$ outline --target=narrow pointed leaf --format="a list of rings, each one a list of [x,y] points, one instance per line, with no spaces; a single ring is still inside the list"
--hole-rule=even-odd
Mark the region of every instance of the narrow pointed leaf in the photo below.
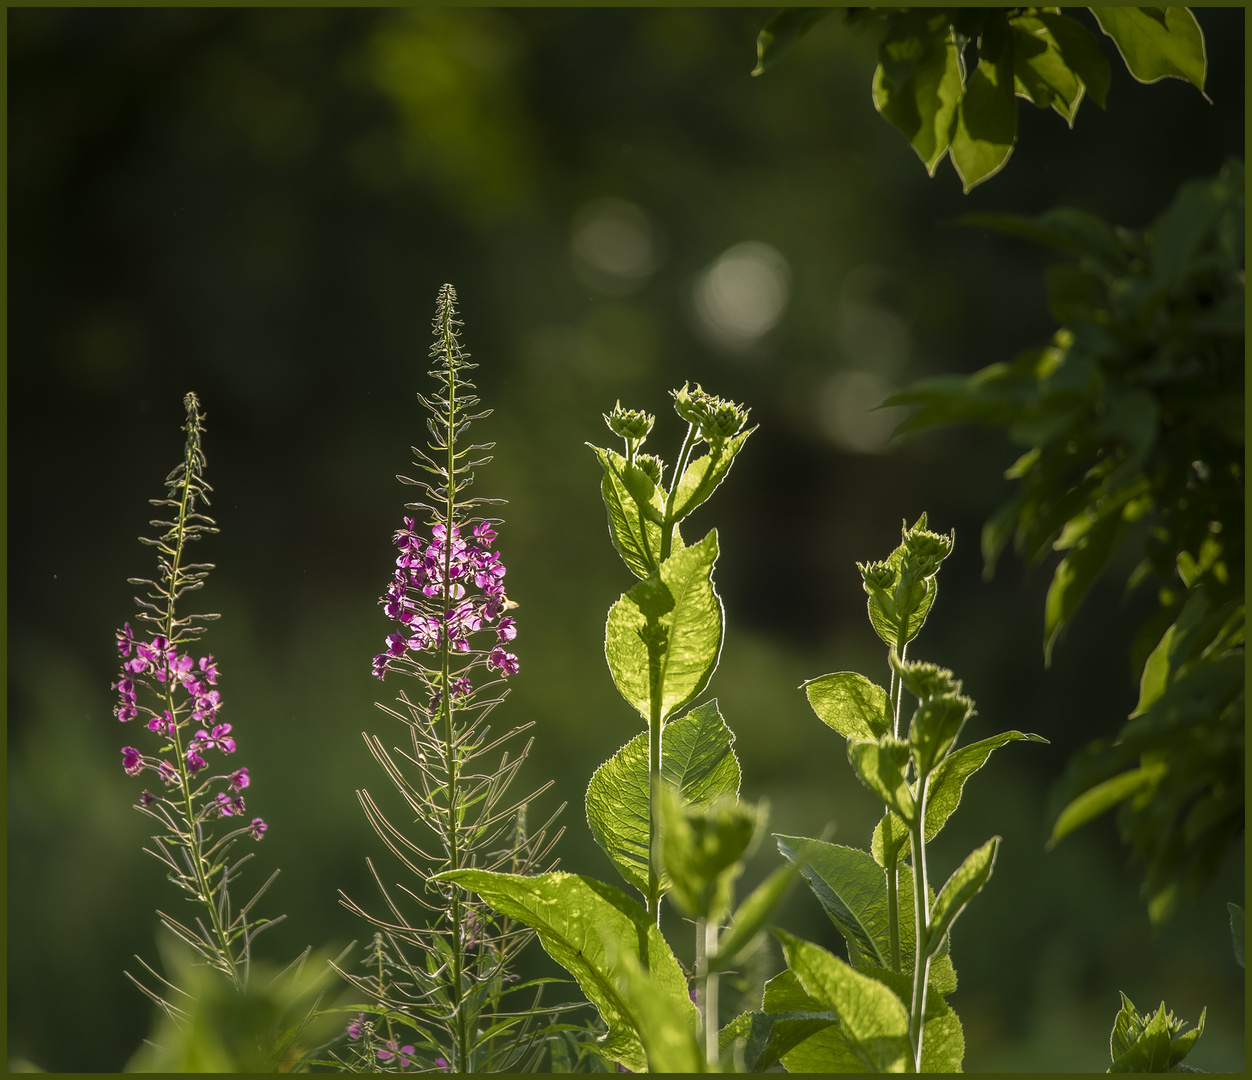
[[[877,742],[855,740],[848,745],[849,760],[861,781],[907,822],[911,822],[916,812],[914,797],[905,778],[905,769],[908,763],[910,751],[907,741],[885,737]]]
[[[686,469],[675,493],[673,521],[680,521],[708,499],[727,474],[738,452],[748,437],[756,429],[752,428],[728,439],[721,449],[707,453],[691,462]]]
[[[531,876],[511,875],[470,869],[447,872],[438,877],[474,892],[499,913],[534,928],[545,951],[574,976],[587,999],[596,1007],[610,1032],[599,1049],[608,1057],[637,1072],[647,1068],[639,1015],[619,987],[627,975],[620,963],[610,962],[605,940],[614,942],[618,950],[632,949],[645,952],[656,993],[662,996],[669,1008],[695,1025],[697,1012],[689,997],[686,977],[659,930],[653,925],[644,908],[621,891],[590,878],[560,872]]]
[[[626,880],[646,895],[649,869],[649,831],[650,797],[648,765],[648,736],[646,732],[635,737],[595,772],[586,792],[586,816],[594,838]],[[663,732],[661,773],[664,780],[680,790],[686,804],[708,806],[720,795],[738,795],[741,769],[732,748],[734,736],[720,715],[716,702],[711,700],[667,724]],[[662,889],[668,889],[668,879],[662,879]]]
[[[1231,902],[1227,905],[1230,917],[1232,940],[1232,946],[1235,959],[1241,968],[1245,967],[1244,939],[1245,929],[1244,909],[1239,905]]]
[[[955,920],[991,876],[1000,838],[995,836],[985,844],[971,853],[945,884],[934,903],[931,911],[930,948],[936,951]]]
[[[741,1058],[744,1072],[763,1072],[779,1062],[781,1058],[795,1047],[817,1033],[835,1024],[834,1014],[830,1012],[785,1011],[781,1012],[753,1012],[741,1014],[719,1031],[719,1047],[725,1060],[729,1060],[735,1043],[742,1039]]]
[[[1168,771],[1168,766],[1163,762],[1154,762],[1119,774],[1090,788],[1067,804],[1058,816],[1047,844],[1048,849],[1052,847],[1064,837],[1162,778]]]
[[[1204,37],[1193,13],[1185,7],[1148,8],[1126,7],[1092,7],[1092,11],[1104,33],[1113,39],[1132,76],[1141,83],[1152,83],[1168,77],[1184,79],[1203,92],[1207,64]]]
[[[757,63],[750,75],[757,76],[772,68],[802,35],[833,9],[820,8],[785,8],[769,19],[757,36]]]
[[[887,692],[864,676],[854,672],[838,672],[807,681],[803,686],[810,704],[819,718],[846,739],[875,740],[886,732],[890,725]]]
[[[721,602],[713,587],[710,574],[719,551],[715,529],[699,542],[671,555],[659,568],[621,597],[610,610],[606,628],[605,654],[616,685],[626,700],[650,723],[652,690],[658,694],[662,722],[702,691],[716,666],[722,643],[723,627]]]
[[[839,1020],[841,1031],[849,1047],[867,1070],[879,1072],[904,1072],[910,1055],[908,1011],[897,995],[881,982],[860,973],[824,949],[779,930],[774,931],[782,946],[789,967],[805,992],[821,1006],[834,1012]]]

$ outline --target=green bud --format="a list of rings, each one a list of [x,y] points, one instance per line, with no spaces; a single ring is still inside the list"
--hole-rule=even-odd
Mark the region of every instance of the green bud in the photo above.
[[[938,534],[927,530],[920,521],[913,529],[906,529],[903,535],[905,572],[921,578],[933,576],[938,570],[941,563],[952,553],[955,538],[954,529],[950,535]]]
[[[604,415],[605,422],[613,433],[626,440],[633,450],[642,444],[651,430],[655,421],[655,417],[641,410],[631,410],[622,408],[619,400],[610,414]]]
[[[966,719],[974,713],[974,704],[971,699],[955,694],[945,694],[922,701],[914,714],[909,728],[909,741],[918,775],[927,775],[946,756],[956,739]]]
[[[712,447],[720,447],[725,441],[738,433],[746,424],[749,411],[734,403],[712,398],[716,405],[712,418],[701,427],[701,435]]]
[[[688,915],[718,920],[725,916],[731,908],[733,882],[743,872],[743,860],[754,848],[766,816],[765,808],[749,806],[726,794],[705,807],[684,803],[676,789],[666,786],[658,805],[662,827],[658,841],[662,861],[671,880],[671,898]]]
[[[684,383],[682,388],[671,392],[677,414],[684,420],[700,429],[712,419],[714,414],[710,406],[711,396],[704,392],[698,383],[695,389],[689,391],[688,384]]]
[[[962,686],[961,680],[956,679],[950,670],[927,662],[901,662],[893,649],[889,657],[891,665],[900,676],[906,689],[915,697],[922,701],[948,694],[959,694]]]
[[[649,454],[638,454],[634,460],[634,464],[638,467],[659,487],[662,483],[663,469],[663,464],[660,458]]]
[[[886,591],[892,588],[896,580],[896,571],[889,565],[882,561],[873,563],[857,563],[858,570],[861,572],[867,591]]]

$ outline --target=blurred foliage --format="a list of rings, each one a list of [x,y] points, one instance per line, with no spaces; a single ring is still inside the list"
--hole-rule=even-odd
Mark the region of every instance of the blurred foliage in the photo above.
[[[1113,1061],[1108,1073],[1131,1072],[1136,1073],[1194,1071],[1181,1065],[1204,1030],[1206,1011],[1202,1011],[1196,1028],[1185,1032],[1186,1023],[1165,1010],[1163,1001],[1156,1013],[1148,1017],[1141,1015],[1128,997],[1122,993],[1122,1007],[1117,1015],[1110,1038],[1110,1051]]]
[[[1036,218],[983,214],[965,220],[1061,248],[1080,260],[1048,271],[1050,311],[1063,326],[1048,345],[968,376],[930,378],[888,402],[921,406],[899,429],[904,435],[944,424],[974,421],[1005,429],[1010,440],[1029,448],[1005,475],[1020,482],[1017,493],[986,522],[981,540],[988,575],[1012,533],[1017,553],[1033,566],[1055,549],[1065,553],[1055,569],[1045,603],[1045,659],[1123,543],[1141,552],[1126,588],[1155,581],[1157,603],[1132,646],[1132,667],[1141,674],[1139,702],[1116,739],[1096,741],[1073,761],[1059,787],[1059,812],[1051,842],[1117,805],[1122,838],[1148,863],[1145,890],[1154,923],[1168,917],[1183,881],[1195,888],[1211,880],[1224,853],[1244,835],[1244,175],[1241,162],[1231,160],[1215,180],[1188,182],[1168,209],[1145,231],[1116,228],[1089,214],[1061,208]]]
[[[878,112],[906,137],[932,177],[943,158],[949,155],[966,193],[1004,168],[1017,140],[1017,96],[1042,109],[1052,108],[1071,128],[1086,92],[1103,110],[1110,81],[1109,66],[1094,35],[1080,22],[1055,8],[1018,8],[849,8],[846,17],[850,24],[887,23],[873,80],[873,103]],[[1100,29],[1114,41],[1133,78],[1146,84],[1168,77],[1188,80],[1203,93],[1207,64],[1204,36],[1192,12],[1186,7],[1156,8],[1091,8]],[[753,76],[768,70],[797,39],[832,9],[788,8],[773,16],[757,37],[758,61]],[[978,50],[977,66],[967,74],[964,50],[972,42]]]
[[[773,12],[748,9],[23,9],[8,12],[8,308],[9,594],[8,771],[9,1053],[64,1072],[120,1069],[152,1025],[148,1006],[121,971],[152,946],[152,895],[164,886],[117,759],[123,733],[111,718],[115,630],[144,561],[134,542],[135,516],[177,450],[181,394],[196,388],[209,418],[218,522],[204,602],[223,614],[209,641],[229,680],[230,721],[248,731],[250,764],[278,878],[270,896],[290,918],[267,933],[270,957],[360,936],[360,924],[335,898],[373,888],[364,862],[375,842],[353,794],[377,779],[361,730],[399,742],[377,710],[369,665],[388,628],[374,601],[395,560],[388,539],[422,374],[431,295],[452,279],[474,330],[485,438],[499,445],[479,482],[509,500],[505,555],[525,643],[506,721],[535,721],[536,750],[518,782],[557,780],[547,808],[582,797],[589,774],[640,729],[603,667],[603,611],[624,587],[588,451],[616,398],[658,412],[668,387],[699,381],[753,407],[755,434],[720,496],[718,582],[730,618],[722,662],[710,686],[735,733],[745,799],[768,797],[778,832],[813,835],[834,818],[839,842],[863,844],[879,815],[840,752],[823,752],[800,683],[815,671],[868,670],[881,656],[853,560],[896,543],[899,520],[927,509],[937,526],[971,537],[1000,496],[1005,458],[998,437],[968,428],[888,452],[892,411],[870,412],[889,392],[934,372],[972,371],[1053,330],[1038,293],[1039,257],[939,223],[969,211],[1039,213],[1060,203],[1142,227],[1188,178],[1212,175],[1244,146],[1243,10],[1202,8],[1212,106],[1178,79],[1137,88],[1121,63],[1111,64],[1110,111],[1090,110],[1072,130],[1035,109],[1021,110],[1013,166],[966,196],[951,171],[927,178],[907,144],[864,103],[877,61],[875,40],[825,19],[768,79],[748,78],[753,38]],[[1103,717],[1132,710],[1137,689],[1108,651],[1143,613],[1099,581],[1048,673],[1039,667],[1036,618],[1046,581],[980,580],[977,544],[960,544],[946,564],[945,600],[929,618],[930,656],[960,673],[984,716],[1052,739],[983,781],[933,845],[946,868],[983,840],[963,822],[1005,821],[994,888],[980,898],[984,945],[957,937],[968,1069],[1103,1069],[1108,1007],[1117,990],[1209,1019],[1189,1065],[1242,1069],[1243,986],[1221,904],[1242,895],[1240,857],[1156,939],[1122,872],[1116,835],[1099,821],[1044,855],[1046,787]],[[811,896],[795,892],[777,921],[833,949],[839,937]],[[589,830],[575,820],[558,850],[564,865],[612,873]],[[782,962],[773,945],[754,959],[755,999]],[[779,860],[762,848],[740,879],[745,895]],[[558,973],[536,949],[535,975]]]

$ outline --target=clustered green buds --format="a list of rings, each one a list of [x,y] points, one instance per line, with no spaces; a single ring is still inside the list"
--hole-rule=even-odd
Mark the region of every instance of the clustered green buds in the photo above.
[[[951,694],[959,694],[962,687],[962,681],[955,678],[950,670],[928,662],[911,662],[901,661],[896,651],[890,650],[889,659],[892,667],[901,678],[906,689],[920,701]]]
[[[634,464],[644,472],[652,482],[659,487],[662,483],[663,475],[663,463],[659,457],[649,454],[638,454],[634,460]]]
[[[863,578],[864,583],[868,592],[885,591],[891,588],[895,583],[897,575],[895,569],[883,562],[861,563],[856,564]]]
[[[602,415],[606,423],[612,432],[625,440],[627,445],[627,456],[632,458],[644,441],[654,425],[655,417],[642,410],[623,409],[619,400],[610,414]]]
[[[942,561],[950,555],[954,546],[954,532],[947,536],[926,530],[924,518],[912,529],[903,530],[904,557],[903,574],[911,572],[921,578],[933,576],[937,571]]]
[[[912,527],[903,523],[901,543],[886,560],[858,564],[869,599],[868,605],[870,618],[879,635],[888,646],[903,653],[904,648],[918,633],[938,590],[935,578],[941,564],[953,551],[955,534],[944,535],[927,531],[927,516],[923,513]]]
[[[662,829],[658,841],[664,866],[671,880],[671,898],[687,915],[717,921],[730,912],[733,882],[742,872],[744,859],[754,847],[766,816],[765,809],[740,802],[732,796],[723,796],[704,807],[684,803],[680,794],[672,788],[665,786],[660,803]]]
[[[685,382],[682,388],[671,392],[678,415],[696,428],[698,435],[716,451],[743,428],[747,422],[749,410],[733,402],[718,398],[703,391],[699,384],[691,391]]]

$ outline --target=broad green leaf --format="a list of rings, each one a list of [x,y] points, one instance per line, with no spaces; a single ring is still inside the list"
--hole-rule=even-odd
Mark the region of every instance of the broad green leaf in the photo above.
[[[800,852],[808,861],[803,871],[815,895],[849,945],[849,962],[856,968],[890,967],[890,940],[885,872],[867,853],[817,840],[776,835],[780,850],[790,859]],[[913,970],[915,934],[911,874],[907,864],[897,869],[898,930],[902,969],[909,975]],[[940,995],[956,989],[956,974],[949,958],[944,954],[933,961],[930,984]],[[931,903],[935,898],[932,888],[927,897]]]
[[[1111,512],[1101,516],[1056,567],[1045,601],[1044,653],[1046,666],[1050,666],[1052,652],[1061,632],[1069,622],[1106,564],[1127,526],[1119,512]]]
[[[871,964],[882,967],[890,966],[889,952],[880,945],[888,937],[888,914],[884,871],[867,852],[814,839],[774,834],[780,850],[789,861],[804,860],[802,872],[823,908],[849,944],[851,962],[855,965]]]
[[[847,756],[860,780],[908,824],[913,820],[916,810],[913,794],[905,778],[905,770],[909,760],[910,749],[907,741],[884,736],[875,742],[856,740],[849,743]]]
[[[870,1072],[905,1072],[911,1054],[908,1011],[897,995],[882,983],[857,971],[824,949],[779,930],[775,930],[788,964],[804,991],[824,1008],[833,1011],[839,1019],[841,1032],[851,1050]]]
[[[720,938],[715,956],[709,958],[710,971],[723,971],[735,966],[770,919],[801,871],[803,865],[793,862],[776,869],[740,903],[731,918],[729,927]]]
[[[610,535],[614,546],[631,572],[640,578],[646,578],[656,569],[661,545],[661,529],[632,497],[623,476],[626,460],[611,450],[605,450],[588,444],[596,455],[603,470],[601,490],[608,517]],[[673,549],[681,549],[681,540],[675,535]]]
[[[856,672],[838,672],[807,681],[802,685],[811,706],[819,718],[846,739],[875,740],[886,732],[890,725],[887,691]]]
[[[1092,787],[1068,803],[1058,816],[1047,844],[1049,849],[1064,837],[1142,790],[1158,782],[1168,772],[1168,766],[1161,762],[1155,762],[1124,772]]]
[[[943,886],[932,906],[929,948],[937,951],[955,920],[991,876],[1000,839],[997,835],[969,855]]]
[[[1048,743],[1043,737],[1014,730],[994,736],[955,750],[937,766],[928,783],[925,836],[928,842],[936,836],[959,804],[966,780],[984,765],[991,752],[1010,741],[1019,740]],[[883,861],[883,821],[889,820],[885,817],[875,829],[871,850],[877,861]],[[901,859],[910,852],[907,841],[897,850],[897,858]],[[897,831],[902,827],[901,823],[896,826]]]
[[[735,1043],[742,1039],[740,1058],[744,1072],[763,1072],[779,1062],[781,1058],[799,1044],[818,1032],[835,1024],[834,1014],[830,1012],[777,1011],[744,1013],[734,1019],[719,1031],[719,1046],[724,1060],[729,1060]]]
[[[794,1073],[865,1072],[865,1066],[849,1046],[836,1021],[821,1028],[817,1029],[788,1052],[780,1053],[780,1060],[787,1070]],[[825,1008],[803,989],[793,971],[785,970],[766,983],[763,996],[763,1006],[767,1013],[776,1014],[796,1013],[816,1017],[829,1017],[833,1022],[836,1014]]]
[[[1012,33],[1012,53],[1016,93],[1042,108],[1052,107],[1072,127],[1085,86],[1066,62],[1047,24],[1033,14],[1014,17],[1009,20]]]
[[[908,827],[894,812],[887,810],[876,826],[871,841],[871,855],[879,865],[885,867],[891,857],[896,860],[903,859],[909,852],[910,840]]]
[[[833,9],[827,8],[786,8],[771,17],[759,33],[757,40],[757,63],[750,75],[757,76],[772,68],[800,37]]]
[[[707,1071],[703,1050],[697,1034],[699,1019],[686,1010],[676,1010],[657,980],[641,964],[637,955],[629,948],[619,948],[617,942],[610,937],[605,939],[610,962],[624,973],[622,984],[623,994],[634,1012],[646,1055],[648,1071],[654,1073],[699,1073]]]
[[[955,1013],[937,990],[932,976],[926,995],[925,1021],[923,1027],[921,1073],[944,1073],[961,1072],[964,1054],[964,1039],[962,1026]],[[911,1001],[912,987],[912,972],[898,973],[885,969],[861,969],[891,989],[901,1001]]]
[[[991,61],[987,55],[981,55],[977,66],[969,77],[965,94],[958,108],[955,128],[951,142],[950,154],[966,193],[1002,169],[1011,154],[1016,138],[1016,107],[1011,44],[1006,43],[997,60]]]
[[[1203,93],[1207,62],[1203,33],[1191,10],[1185,7],[1148,8],[1126,7],[1092,7],[1092,11],[1104,33],[1113,39],[1131,75],[1141,83],[1151,83],[1167,77],[1184,78]]]
[[[1229,901],[1227,905],[1230,917],[1233,950],[1236,961],[1241,968],[1245,967],[1244,938],[1245,930],[1244,909],[1239,905]]]
[[[680,521],[708,499],[727,474],[737,454],[748,437],[755,431],[755,426],[732,437],[718,450],[709,452],[694,460],[687,466],[676,490],[672,515],[675,522]]]
[[[654,991],[679,1018],[685,1017],[694,1029],[699,1014],[689,997],[686,977],[666,942],[641,905],[617,889],[590,878],[561,872],[526,876],[469,869],[446,872],[438,877],[474,892],[499,913],[534,928],[545,951],[574,976],[587,999],[596,1007],[609,1030],[600,1052],[636,1072],[648,1067],[641,1035],[641,1019],[620,986],[628,974],[621,965],[620,954],[629,948],[645,954]],[[618,947],[617,963],[609,961],[606,939]]]
[[[1095,37],[1081,23],[1070,17],[1059,13],[1037,10],[1035,15],[1050,31],[1064,61],[1083,83],[1086,89],[1100,107],[1104,109],[1110,78],[1109,65]]]
[[[883,117],[904,134],[931,176],[948,150],[958,105],[964,92],[962,59],[944,12],[901,20],[887,34],[879,48],[879,63],[873,76],[872,93],[874,105]]]
[[[718,553],[717,535],[714,529],[700,542],[671,555],[659,568],[621,597],[610,610],[606,628],[605,655],[616,684],[625,699],[650,723],[652,698],[656,695],[661,723],[703,690],[716,666],[723,640],[722,605],[712,585],[711,572]]]
[[[586,814],[593,836],[625,879],[646,895],[649,867],[649,826],[650,810],[648,762],[649,740],[646,732],[635,737],[595,772],[586,792]],[[734,735],[724,723],[715,700],[695,708],[664,726],[662,734],[661,770],[663,781],[678,788],[688,804],[706,807],[721,795],[738,795],[741,769],[732,748]],[[668,879],[663,876],[662,889],[669,889]]]

